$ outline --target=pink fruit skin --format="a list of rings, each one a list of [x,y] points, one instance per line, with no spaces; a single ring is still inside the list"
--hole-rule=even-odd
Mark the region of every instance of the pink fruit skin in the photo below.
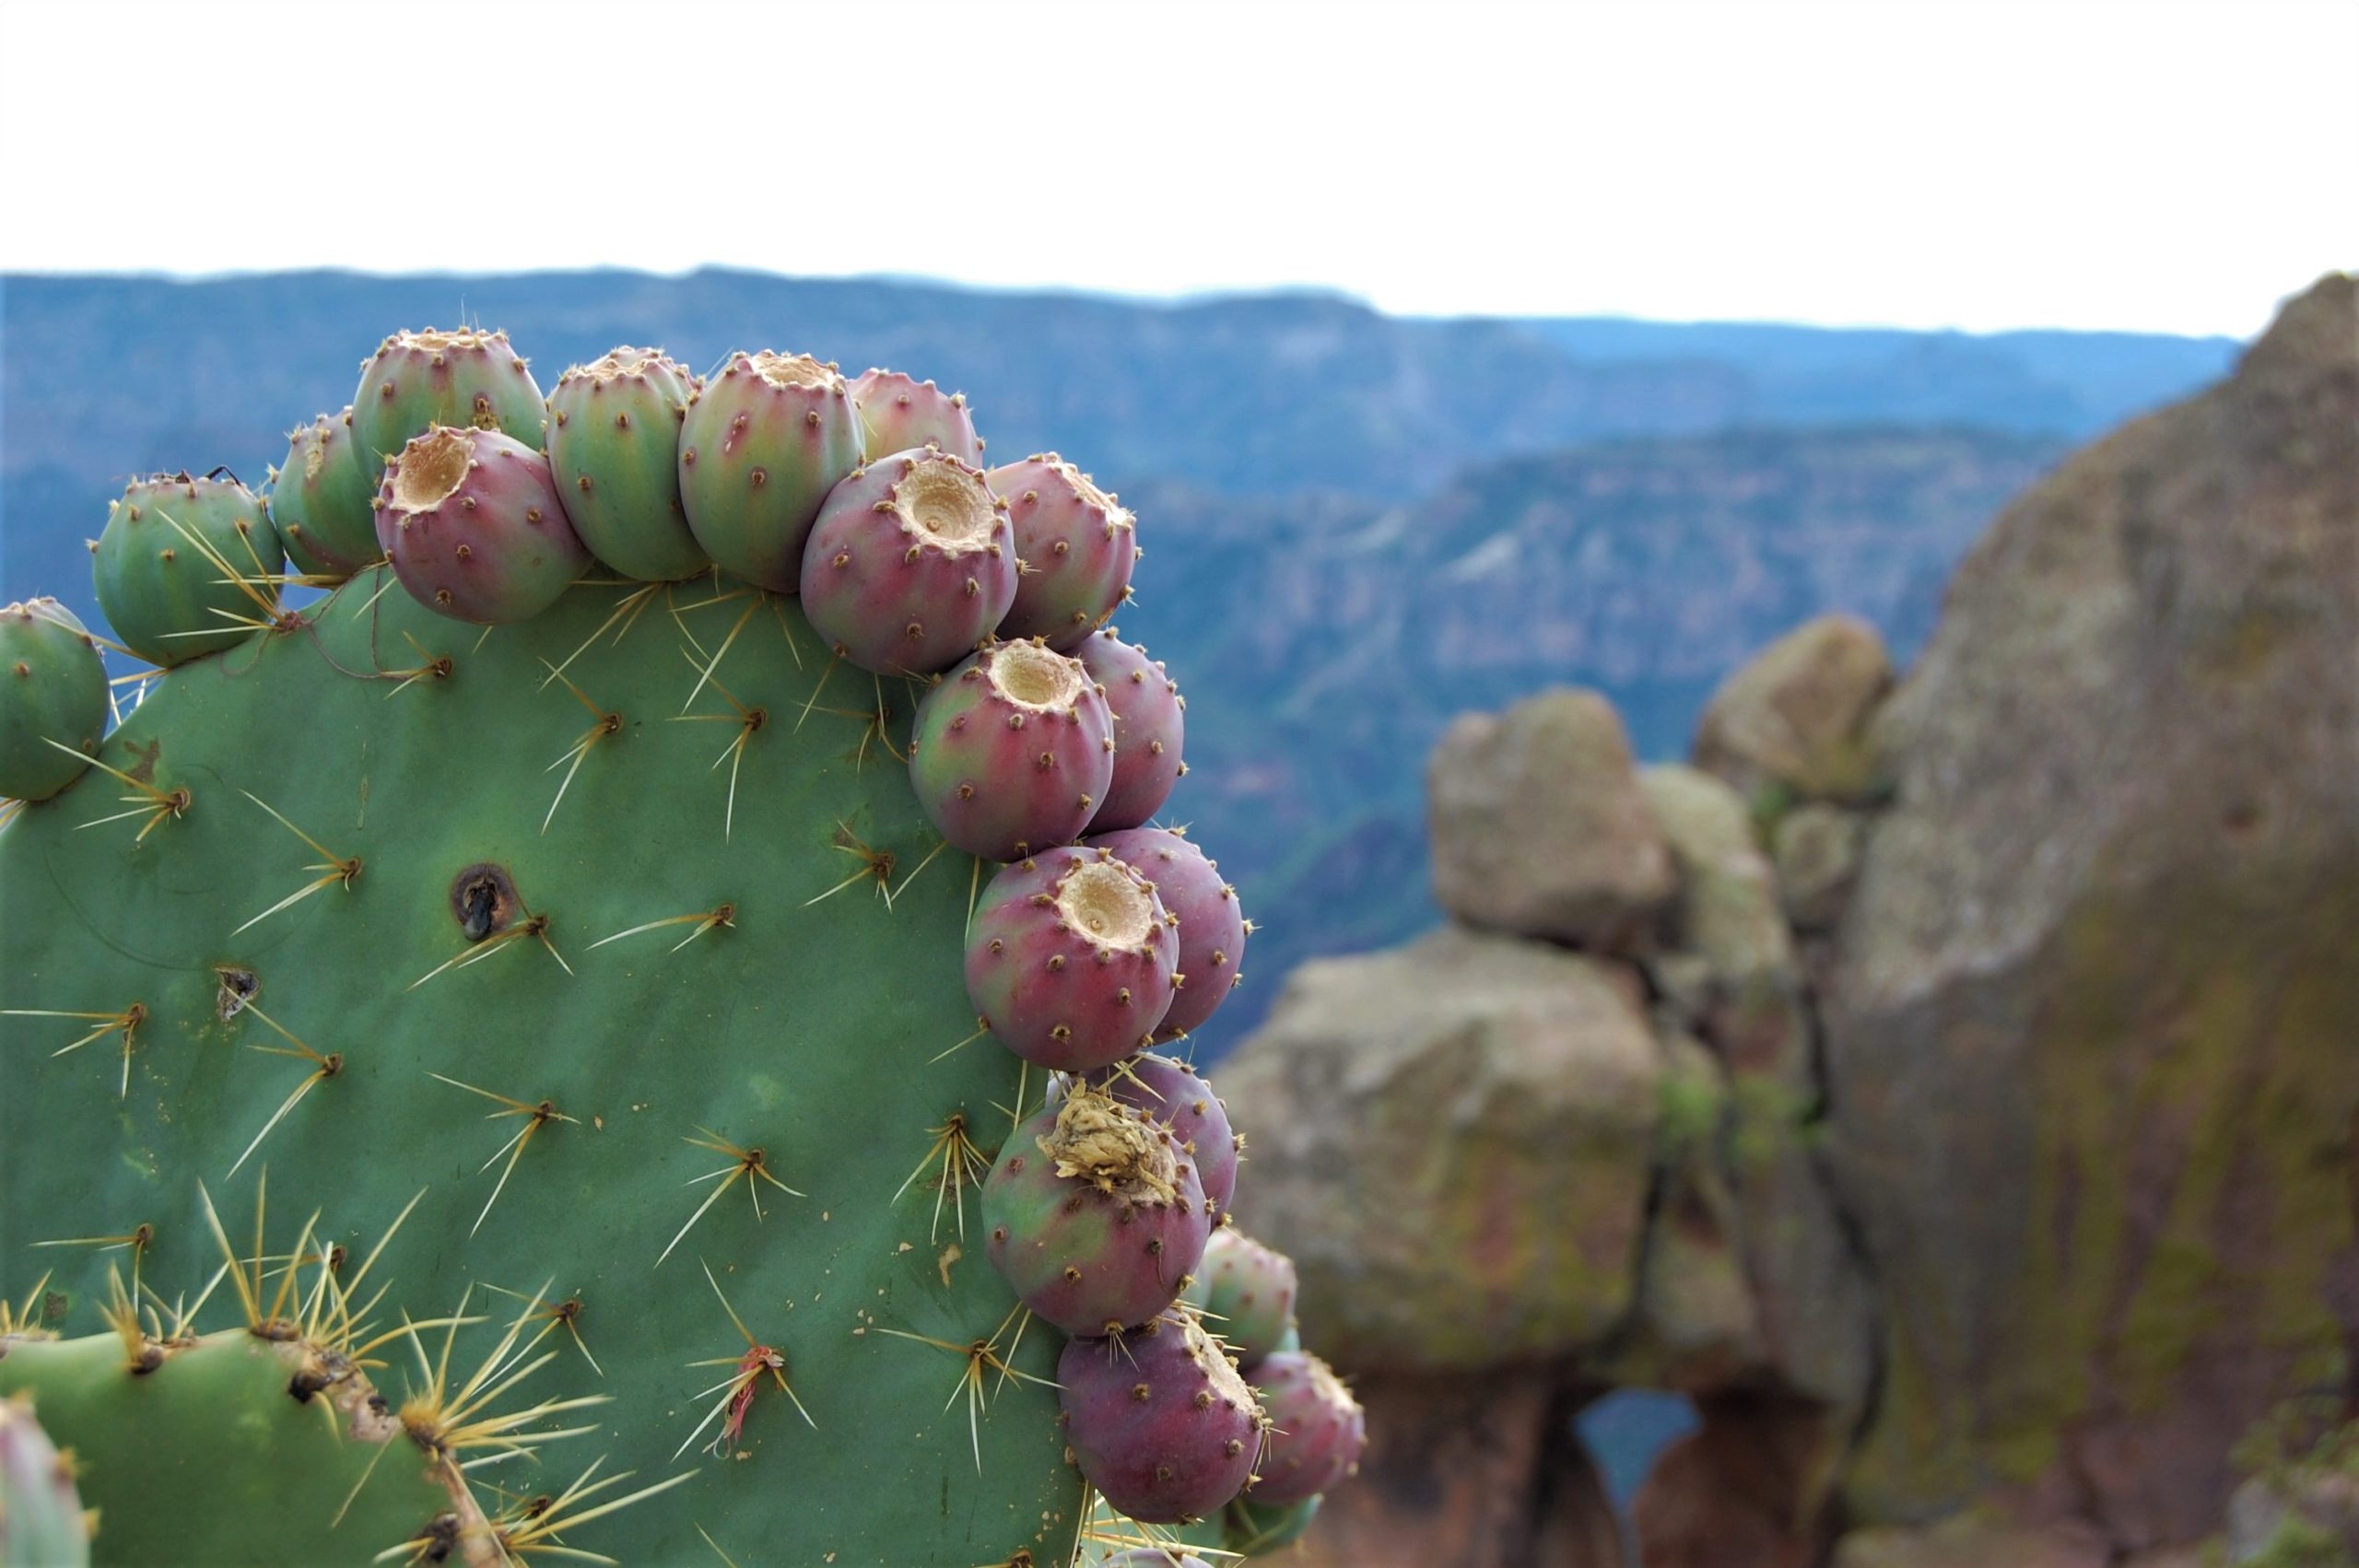
[[[1209,1229],[1203,1190],[1191,1166],[1180,1163],[1170,1202],[1137,1202],[1098,1190],[1084,1178],[1061,1176],[1039,1141],[1057,1124],[1056,1109],[1030,1118],[1011,1136],[983,1185],[981,1206],[990,1260],[1012,1290],[1037,1316],[1067,1334],[1103,1334],[1112,1326],[1146,1323],[1169,1307],[1202,1255]]]
[[[1104,699],[1082,675],[1080,694],[1068,709],[1023,709],[993,690],[987,673],[1004,645],[986,649],[950,672],[921,698],[915,716],[909,761],[917,799],[936,829],[956,848],[985,859],[1008,861],[1074,841],[1082,832],[1110,781],[1113,747],[1111,716]]]
[[[1190,840],[1166,829],[1136,828],[1094,837],[1085,842],[1088,848],[1105,847],[1141,871],[1155,885],[1168,912],[1179,918],[1180,989],[1157,1032],[1157,1040],[1171,1040],[1202,1026],[1238,983],[1248,930],[1234,889],[1220,879],[1216,867]]]
[[[980,465],[983,444],[978,434],[964,394],[942,392],[931,379],[921,383],[900,372],[872,368],[851,382],[850,394],[860,414],[866,450],[872,458],[931,445],[968,463]]]
[[[1258,1504],[1288,1506],[1329,1491],[1355,1472],[1366,1440],[1364,1411],[1317,1356],[1297,1352],[1282,1352],[1265,1358],[1251,1374],[1271,1422],[1267,1453],[1260,1465],[1250,1496]]]
[[[445,615],[480,625],[523,621],[549,607],[590,565],[592,556],[569,522],[545,456],[499,430],[437,428],[465,439],[471,449],[467,470],[457,489],[428,509],[405,511],[393,502],[404,458],[438,435],[429,430],[388,462],[373,510],[376,533],[403,585],[419,603]]]
[[[1105,695],[1114,720],[1114,776],[1088,830],[1095,834],[1142,826],[1161,810],[1186,766],[1182,759],[1185,701],[1162,662],[1149,660],[1144,649],[1121,641],[1109,627],[1085,638],[1074,653]]]
[[[1015,592],[1016,564],[1010,525],[974,466],[941,452],[919,450],[876,459],[836,486],[820,509],[804,555],[800,583],[804,609],[814,627],[838,652],[860,668],[885,674],[925,674],[944,669],[968,655],[998,626]],[[995,511],[987,544],[979,548],[949,548],[896,510],[895,498],[904,483],[921,473],[947,471],[972,485],[975,496]]]
[[[1177,931],[1138,873],[1108,855],[1061,847],[999,871],[984,890],[972,920],[964,972],[971,1001],[996,1037],[1017,1056],[1056,1071],[1083,1071],[1108,1064],[1140,1048],[1169,1006],[1178,949]],[[1115,868],[1141,887],[1152,911],[1144,945],[1133,952],[1110,947],[1074,926],[1058,905],[1057,892],[1075,871],[1094,862]]]
[[[1231,1206],[1238,1176],[1239,1150],[1226,1108],[1208,1082],[1168,1057],[1142,1053],[1123,1068],[1110,1066],[1090,1075],[1090,1082],[1170,1129],[1185,1152],[1192,1157],[1217,1229]]]
[[[1009,502],[1016,551],[1027,565],[1002,633],[1008,638],[1040,637],[1060,651],[1072,652],[1125,601],[1138,552],[1132,515],[1057,454],[1048,452],[990,471],[991,486]]]
[[[1184,1315],[1171,1315],[1121,1336],[1119,1347],[1105,1339],[1079,1338],[1070,1340],[1060,1359],[1058,1380],[1068,1440],[1079,1469],[1117,1510],[1142,1523],[1178,1523],[1214,1515],[1244,1489],[1252,1474],[1261,1442],[1261,1411],[1215,1341]]]

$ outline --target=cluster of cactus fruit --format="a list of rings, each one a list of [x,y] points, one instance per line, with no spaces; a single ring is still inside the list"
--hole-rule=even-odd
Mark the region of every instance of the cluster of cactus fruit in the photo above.
[[[501,333],[398,333],[368,359],[351,407],[300,428],[260,496],[220,470],[131,484],[92,548],[106,639],[46,598],[0,609],[0,1023],[8,1087],[0,1166],[0,1270],[40,1270],[28,1296],[0,1305],[0,1562],[514,1562],[532,1558],[933,1565],[1188,1562],[1285,1545],[1357,1461],[1359,1410],[1294,1331],[1292,1266],[1229,1224],[1241,1147],[1212,1087],[1178,1055],[1236,984],[1250,928],[1211,860],[1156,818],[1182,773],[1183,705],[1166,670],[1109,628],[1138,557],[1131,514],[1053,453],[989,469],[966,400],[897,373],[742,352],[703,379],[657,351],[621,347],[542,392]],[[251,1185],[252,1233],[215,1203]],[[557,1470],[552,1447],[595,1440],[595,1458]],[[101,647],[149,665],[109,680]],[[243,1321],[199,1327],[231,1294]],[[59,1338],[88,1307],[106,1331]],[[989,1268],[969,1259],[972,1200]]]

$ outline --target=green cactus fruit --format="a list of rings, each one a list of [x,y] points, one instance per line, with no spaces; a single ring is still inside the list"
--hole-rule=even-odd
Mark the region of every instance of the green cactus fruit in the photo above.
[[[289,557],[304,573],[338,582],[383,556],[372,524],[372,488],[351,456],[353,413],[348,406],[335,415],[319,415],[311,425],[290,431],[288,454],[284,464],[273,472],[267,510]]]
[[[0,1568],[84,1568],[90,1561],[91,1523],[77,1492],[74,1461],[56,1448],[38,1421],[29,1399],[0,1396]]]
[[[1103,1334],[1150,1322],[1172,1305],[1203,1253],[1210,1224],[1200,1181],[1168,1130],[1101,1093],[1082,1084],[1013,1132],[982,1187],[981,1215],[992,1264],[1036,1316],[1070,1335]]]
[[[1232,1228],[1214,1233],[1187,1298],[1204,1312],[1239,1357],[1240,1367],[1250,1377],[1265,1359],[1274,1353],[1295,1321],[1297,1271],[1293,1259]]]
[[[1250,1558],[1271,1554],[1299,1540],[1317,1515],[1324,1498],[1316,1496],[1300,1503],[1284,1506],[1266,1505],[1256,1502],[1249,1495],[1234,1499],[1224,1512],[1221,1546],[1226,1550]]]
[[[968,401],[962,392],[943,393],[932,380],[920,382],[901,372],[872,368],[851,383],[851,396],[860,415],[865,453],[870,459],[930,446],[980,468],[984,444],[977,434]]]
[[[601,561],[625,577],[646,581],[678,581],[710,569],[711,562],[689,530],[681,495],[678,466],[679,431],[698,381],[687,369],[657,349],[620,346],[589,366],[569,367],[549,395],[548,458],[567,512],[582,541]]]
[[[106,527],[94,546],[93,581],[96,597],[117,640],[137,656],[159,666],[176,665],[242,642],[276,615],[276,579],[286,564],[282,545],[260,499],[233,477],[193,477],[185,473],[136,479],[111,507]]]
[[[800,588],[805,541],[828,493],[861,464],[863,440],[846,381],[834,367],[809,357],[740,351],[694,395],[679,432],[678,480],[688,524],[699,547],[724,569],[770,591],[794,595]]]
[[[0,607],[0,795],[24,801],[46,801],[83,775],[101,739],[109,709],[108,676],[95,643],[76,617],[54,600],[42,598]]]
[[[0,1156],[0,1270],[65,1262],[60,1289],[92,1293],[86,1252],[23,1252],[27,1243],[155,1229],[146,1273],[198,1286],[210,1268],[194,1187],[267,1165],[274,1191],[305,1188],[376,1223],[428,1190],[378,1269],[415,1319],[453,1312],[471,1281],[539,1302],[577,1392],[609,1393],[594,1450],[646,1485],[687,1469],[693,1482],[597,1523],[596,1549],[628,1562],[695,1561],[700,1525],[735,1561],[965,1568],[1069,1550],[1083,1496],[1055,1426],[1055,1337],[1027,1322],[983,1256],[973,1185],[1045,1076],[971,1035],[960,960],[975,864],[942,847],[886,748],[904,743],[910,710],[856,712],[822,692],[827,659],[795,607],[731,582],[664,603],[662,587],[576,587],[543,614],[485,637],[420,607],[377,566],[300,613],[304,630],[166,674],[100,753],[165,799],[140,823],[76,830],[123,807],[87,783],[0,833],[0,1055],[10,1071]]]
[[[389,336],[361,367],[361,380],[353,400],[353,461],[370,494],[378,489],[385,464],[412,439],[439,425],[503,432],[534,451],[545,442],[546,407],[524,360],[514,352],[503,332],[428,329],[422,332],[402,331]]]
[[[440,614],[476,624],[499,625],[529,619],[553,604],[590,564],[590,556],[567,518],[545,455],[496,430],[437,427],[412,439],[386,467],[375,506],[375,529],[396,575],[414,599]]]

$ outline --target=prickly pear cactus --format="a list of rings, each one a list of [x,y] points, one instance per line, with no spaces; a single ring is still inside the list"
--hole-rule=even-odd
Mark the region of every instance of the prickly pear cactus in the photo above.
[[[835,368],[765,379],[751,357],[727,395],[778,425],[751,462],[687,374],[652,350],[623,350],[559,383],[557,415],[539,426],[502,337],[425,333],[387,339],[344,417],[316,422],[277,474],[304,579],[280,571],[271,518],[215,481],[142,481],[99,546],[100,576],[162,667],[122,683],[120,723],[103,739],[53,718],[90,700],[0,687],[0,763],[45,789],[0,831],[1,1284],[41,1283],[0,1337],[0,1389],[33,1392],[103,1521],[93,1559],[313,1562],[510,1562],[560,1550],[638,1562],[1039,1566],[1170,1533],[1106,1523],[1055,1382],[1064,1336],[1031,1315],[990,1262],[980,1186],[1083,1097],[1110,1137],[1193,1191],[1205,1091],[1158,1112],[1172,1070],[1109,1068],[1121,1094],[1068,1084],[1001,1046],[961,959],[997,864],[960,849],[947,798],[1034,793],[1077,835],[1073,786],[1021,747],[1004,778],[987,749],[957,778],[911,772],[913,714],[965,646],[934,650],[916,673],[870,673],[777,590],[834,482],[888,532],[895,491],[871,474],[975,469],[923,451],[813,458],[798,445],[907,423],[838,411]],[[1168,1250],[1086,1356],[1121,1357],[1123,1333],[1187,1341],[1227,1398],[1214,1468],[1127,1447],[1103,1465],[1179,1480],[1163,1519],[1217,1519],[1267,1422],[1179,1296],[1217,1213],[1198,1196]],[[1121,1232],[1138,1176],[1058,1153],[1056,1178],[1091,1185]],[[603,560],[553,593],[536,578],[584,540],[635,568],[698,574],[640,581]],[[1150,908],[1156,869],[1078,848]],[[1234,980],[1234,933],[1191,1001],[1199,1019]],[[561,506],[591,492],[631,498],[572,533]],[[973,613],[963,573],[941,573],[941,622]],[[765,563],[766,588],[702,565],[701,554]],[[346,428],[358,485],[319,483]],[[1108,1009],[1124,1036],[1092,1064],[1138,1049],[1149,1027]],[[1193,935],[1170,913],[1156,984]],[[1106,944],[1094,935],[1041,946],[1079,963]],[[680,426],[677,464],[640,432]],[[1166,872],[1175,910],[1204,901]]]

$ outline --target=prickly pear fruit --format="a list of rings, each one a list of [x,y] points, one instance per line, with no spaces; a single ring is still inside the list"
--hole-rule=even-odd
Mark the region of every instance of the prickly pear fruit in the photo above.
[[[1088,828],[1094,834],[1142,826],[1161,810],[1185,766],[1182,757],[1185,701],[1161,661],[1148,660],[1144,649],[1121,640],[1112,628],[1103,628],[1084,638],[1074,652],[1106,696],[1114,724],[1114,766],[1109,790]]]
[[[1297,1285],[1293,1259],[1227,1226],[1212,1235],[1188,1295],[1215,1323],[1248,1374],[1255,1375],[1263,1361],[1275,1352],[1293,1325]]]
[[[1104,847],[1140,870],[1156,885],[1168,911],[1180,919],[1181,987],[1157,1034],[1157,1039],[1173,1040],[1203,1025],[1240,979],[1240,965],[1250,925],[1244,920],[1234,888],[1220,878],[1216,866],[1191,842],[1170,829],[1136,828],[1092,837],[1088,847]]]
[[[1323,1499],[1318,1496],[1285,1507],[1263,1506],[1249,1494],[1233,1500],[1223,1514],[1222,1549],[1250,1558],[1273,1552],[1298,1540],[1315,1518]]]
[[[402,584],[420,603],[447,616],[480,625],[526,620],[552,605],[590,564],[590,556],[568,521],[544,455],[498,430],[439,427],[409,441],[386,467],[375,507],[375,531]]]
[[[1015,1129],[985,1182],[980,1203],[992,1263],[1021,1300],[1039,1317],[1069,1334],[1100,1334],[1152,1320],[1170,1306],[1203,1252],[1209,1226],[1200,1181],[1168,1133],[1102,1093],[1080,1085],[1052,1110],[1040,1113]]]
[[[931,445],[972,465],[980,465],[983,443],[978,435],[963,392],[944,393],[931,379],[921,383],[900,372],[872,368],[851,383],[851,396],[861,416],[866,452],[873,458]]]
[[[1291,1506],[1320,1495],[1355,1473],[1366,1441],[1365,1418],[1360,1405],[1324,1361],[1313,1354],[1298,1352],[1271,1353],[1253,1367],[1250,1375],[1270,1421],[1267,1451],[1257,1468],[1252,1501],[1264,1505]]]
[[[697,380],[686,368],[656,349],[616,347],[592,365],[569,367],[549,396],[548,461],[568,516],[583,543],[600,560],[625,577],[648,581],[678,581],[705,570],[712,564],[689,530],[680,490],[678,459],[680,431]]]
[[[1101,1560],[1098,1568],[1210,1568],[1204,1560],[1180,1548],[1144,1547],[1125,1550]]]
[[[43,801],[74,782],[87,768],[100,742],[108,714],[108,676],[94,642],[76,618],[53,599],[40,598],[0,608],[0,795],[26,801]],[[1167,966],[1164,1002],[1169,990]]]
[[[350,454],[354,441],[352,410],[348,406],[334,416],[323,414],[289,433],[289,451],[284,464],[274,472],[267,510],[288,556],[307,574],[341,580],[381,557],[372,523],[372,486]]]
[[[1083,1475],[1120,1511],[1143,1523],[1179,1523],[1214,1515],[1241,1492],[1251,1477],[1262,1440],[1262,1411],[1220,1345],[1189,1314],[1177,1312],[1109,1338],[1071,1340],[1060,1359],[1058,1379],[1069,1442]]]
[[[1207,1082],[1176,1060],[1157,1054],[1142,1054],[1126,1063],[1108,1067],[1089,1076],[1093,1084],[1169,1129],[1185,1154],[1193,1160],[1216,1227],[1229,1209],[1237,1182],[1241,1139],[1234,1133],[1224,1104]]]
[[[400,331],[385,339],[362,367],[362,377],[352,404],[355,463],[371,493],[379,487],[385,465],[413,439],[438,426],[500,431],[538,451],[545,440],[546,411],[543,397],[523,359],[514,352],[503,332],[428,329],[422,332]]]
[[[1078,661],[1029,641],[988,646],[949,672],[921,699],[914,720],[908,761],[919,802],[936,829],[956,848],[988,860],[1010,860],[1071,842],[1080,835],[1110,781],[1114,745],[1110,710]]]
[[[76,1490],[72,1462],[62,1457],[38,1422],[29,1400],[0,1397],[0,1564],[13,1568],[84,1568],[89,1562],[90,1527]]]
[[[1142,1047],[1169,1004],[1178,948],[1177,933],[1144,877],[1110,854],[1061,847],[999,871],[981,895],[968,941],[964,971],[970,1000],[994,1036],[1021,1058],[1058,1071],[1079,1071],[1104,1066]]]
[[[164,667],[241,643],[276,612],[276,590],[268,580],[284,568],[283,547],[259,499],[233,478],[194,478],[183,473],[135,480],[111,507],[108,523],[94,549],[93,578],[96,597],[117,639],[139,657]]]
[[[1017,552],[1026,567],[1001,635],[1012,638],[1041,637],[1059,651],[1072,651],[1126,599],[1137,552],[1133,516],[1076,467],[1048,452],[992,470],[988,476],[992,488],[1008,500]]]
[[[861,464],[863,436],[847,384],[836,369],[806,356],[790,357],[766,351],[732,354],[724,369],[693,396],[678,434],[677,478],[688,525],[700,549],[722,568],[769,591],[792,594],[798,591],[806,539],[828,493]]]
[[[1016,564],[1004,507],[972,464],[937,451],[920,449],[876,458],[833,488],[813,526],[802,565],[800,584],[804,614],[835,651],[861,668],[884,674],[926,674],[944,669],[971,652],[998,625],[1015,591]]]

